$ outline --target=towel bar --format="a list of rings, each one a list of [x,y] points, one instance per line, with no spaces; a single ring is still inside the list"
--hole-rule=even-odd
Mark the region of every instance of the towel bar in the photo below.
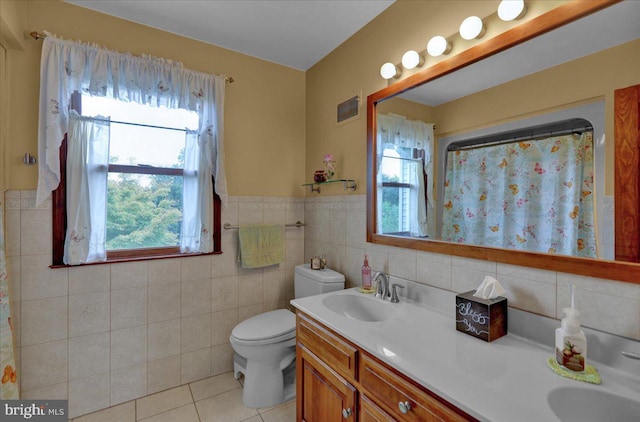
[[[306,226],[306,224],[299,221],[295,222],[297,223],[291,224],[285,224],[285,227],[301,227]],[[223,226],[224,229],[231,229],[231,230],[240,228],[237,225],[235,226],[229,224],[229,223],[225,223]]]

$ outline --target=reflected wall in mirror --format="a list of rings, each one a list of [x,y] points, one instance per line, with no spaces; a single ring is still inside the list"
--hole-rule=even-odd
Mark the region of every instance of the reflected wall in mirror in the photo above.
[[[564,5],[490,40],[387,87],[368,98],[369,185],[367,241],[425,250],[637,282],[640,266],[614,264],[614,244],[623,240],[614,238],[614,176],[615,170],[614,125],[614,90],[640,83],[640,25],[640,2],[609,2],[600,10],[588,1]],[[558,128],[549,124],[582,119],[583,127]],[[400,130],[404,127],[435,127],[430,140],[428,132]],[[522,41],[520,35],[538,32],[542,35]],[[478,140],[488,140],[492,146],[468,145]],[[411,180],[422,180],[427,186],[414,188]],[[512,211],[527,215],[518,221]],[[411,221],[425,228],[417,231]],[[405,187],[390,186],[394,182]]]

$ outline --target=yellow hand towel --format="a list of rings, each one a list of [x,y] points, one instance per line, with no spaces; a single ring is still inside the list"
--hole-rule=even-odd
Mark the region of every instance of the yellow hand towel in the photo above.
[[[239,247],[238,260],[243,268],[257,268],[284,263],[284,225],[249,225],[239,227]]]

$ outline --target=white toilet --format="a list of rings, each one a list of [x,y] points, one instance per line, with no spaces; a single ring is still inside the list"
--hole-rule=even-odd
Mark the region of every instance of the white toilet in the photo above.
[[[268,407],[289,400],[295,396],[295,315],[287,310],[276,310],[257,315],[242,322],[233,329],[230,338],[231,345],[234,351],[234,375],[237,380],[242,372],[244,376],[243,405],[251,408]],[[295,298],[320,294],[343,289],[345,281],[344,275],[327,268],[323,270],[311,270],[309,264],[295,266],[294,285]]]

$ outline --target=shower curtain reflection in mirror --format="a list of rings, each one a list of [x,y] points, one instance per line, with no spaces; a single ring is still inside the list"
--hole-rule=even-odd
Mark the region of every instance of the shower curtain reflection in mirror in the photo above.
[[[461,149],[448,151],[444,186],[442,240],[470,244],[585,257],[597,257],[594,211],[593,131],[541,139]]]
[[[378,233],[417,237],[429,237],[428,221],[429,211],[433,209],[432,193],[433,167],[433,132],[434,126],[420,121],[407,120],[404,116],[392,114],[379,114],[377,118],[378,128],[377,187]]]

